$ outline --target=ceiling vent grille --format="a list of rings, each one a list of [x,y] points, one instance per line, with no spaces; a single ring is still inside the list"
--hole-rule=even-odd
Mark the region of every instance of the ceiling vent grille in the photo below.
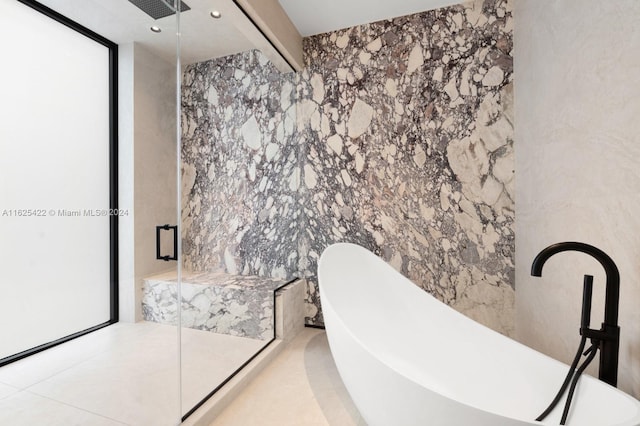
[[[175,10],[173,6],[169,6],[168,4],[174,4],[174,0],[129,0],[129,1],[155,20],[175,14]],[[191,9],[190,7],[180,0],[180,11],[183,12]]]

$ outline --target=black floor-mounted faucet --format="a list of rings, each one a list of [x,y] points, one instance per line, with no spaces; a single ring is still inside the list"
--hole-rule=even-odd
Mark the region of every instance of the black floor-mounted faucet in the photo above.
[[[536,420],[541,421],[553,410],[571,382],[571,385],[560,424],[564,425],[567,418],[573,394],[579,377],[593,359],[598,350],[600,351],[599,379],[613,386],[617,386],[617,378],[620,329],[618,325],[619,283],[619,271],[612,259],[605,253],[599,249],[590,245],[578,242],[562,242],[550,246],[541,251],[534,259],[530,275],[540,277],[544,263],[552,256],[563,251],[576,251],[588,254],[600,262],[606,273],[606,280],[604,321],[600,330],[590,329],[590,320],[593,276],[584,275],[584,287],[580,333],[582,337],[578,351],[559,392],[549,406]],[[592,345],[587,351],[583,353],[587,338],[591,340]],[[577,368],[582,355],[588,355],[586,360]]]
[[[604,316],[604,321],[600,330],[589,329],[589,323],[584,324],[585,307],[583,305],[583,319],[580,334],[590,339],[598,341],[598,346],[601,352],[600,356],[599,379],[617,387],[618,354],[619,350],[619,335],[620,331],[618,323],[619,287],[620,278],[618,269],[612,259],[605,253],[599,249],[590,245],[578,242],[562,242],[550,246],[541,251],[534,259],[531,270],[531,275],[541,277],[543,264],[553,255],[565,251],[578,251],[588,254],[598,260],[604,268],[606,273],[605,307]],[[590,295],[588,295],[588,311],[590,313]]]

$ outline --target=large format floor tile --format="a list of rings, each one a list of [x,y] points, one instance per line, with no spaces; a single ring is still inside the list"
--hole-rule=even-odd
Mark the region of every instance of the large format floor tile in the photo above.
[[[153,426],[174,425],[179,421],[178,391],[177,332],[174,327],[150,323],[137,323],[112,326],[74,341],[0,369],[0,423],[20,426],[45,424],[49,426],[87,425],[96,426],[133,425]],[[289,425],[302,426],[324,425],[357,426],[365,424],[342,384],[331,355],[324,331],[306,328],[247,388],[214,422],[213,426]],[[187,329],[182,329],[182,412],[186,411],[265,344],[261,341]]]
[[[11,395],[20,391],[21,390],[17,388],[12,386],[0,383],[0,400],[6,398]]]
[[[343,385],[330,352],[325,331],[307,328],[295,339],[289,345],[222,413],[211,426],[246,426],[250,425],[273,426],[321,426],[332,425],[349,426],[365,424]]]
[[[179,373],[178,354],[178,333],[175,327],[152,323],[142,322],[134,324],[116,324],[4,367],[0,368],[0,424],[62,424],[100,425],[105,424],[149,425],[160,426],[177,424],[182,414],[189,410],[266,344],[264,341],[189,329],[181,329],[182,377]],[[180,406],[180,379],[183,399]]]
[[[46,426],[122,426],[123,423],[74,407],[46,398],[31,393],[27,391],[20,391],[6,398],[0,400],[0,424],[4,425],[19,426],[48,425]]]
[[[6,384],[23,389],[42,381],[88,360],[106,350],[114,350],[118,348],[128,348],[158,328],[158,324],[142,323],[128,324],[121,323],[112,325],[29,357],[0,368],[0,383]],[[174,336],[173,340],[177,347],[177,333],[174,328],[168,327]]]
[[[182,401],[183,411],[187,411],[201,400],[213,390],[212,384],[220,384],[254,354],[268,343],[265,341],[189,329],[183,329],[181,354],[182,360]]]

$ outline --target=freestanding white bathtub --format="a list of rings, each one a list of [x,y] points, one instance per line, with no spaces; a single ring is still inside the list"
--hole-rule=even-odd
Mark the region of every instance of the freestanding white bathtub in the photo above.
[[[354,402],[369,425],[398,426],[413,425],[490,426],[543,424],[558,425],[564,405],[564,397],[544,422],[533,421],[550,403],[563,381],[569,367],[485,327],[446,306],[412,283],[375,255],[357,245],[342,243],[330,246],[322,253],[318,269],[319,285],[325,323],[331,350],[340,374]],[[588,375],[583,375],[575,392],[567,424],[578,426],[640,425],[640,402],[615,388]],[[580,339],[576,331],[576,346]]]

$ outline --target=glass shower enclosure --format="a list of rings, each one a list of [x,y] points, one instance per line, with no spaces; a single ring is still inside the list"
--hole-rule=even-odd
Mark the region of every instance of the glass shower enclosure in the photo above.
[[[255,91],[278,71],[258,48],[270,45],[234,2],[215,0],[109,0],[1,0],[0,5],[0,37],[7,66],[0,67],[1,108],[0,143],[0,252],[6,276],[0,283],[0,423],[38,422],[45,418],[54,425],[75,422],[171,425],[182,422],[275,338],[274,290],[289,282],[290,273],[245,255],[251,228],[247,223],[275,201],[248,202],[253,187],[259,188],[264,171],[232,166],[233,161],[260,157],[275,165],[282,157],[265,153],[270,138],[262,133],[277,132],[277,121],[293,126],[295,108],[285,113],[272,107],[275,98]],[[295,96],[291,88],[278,87],[277,98]]]

